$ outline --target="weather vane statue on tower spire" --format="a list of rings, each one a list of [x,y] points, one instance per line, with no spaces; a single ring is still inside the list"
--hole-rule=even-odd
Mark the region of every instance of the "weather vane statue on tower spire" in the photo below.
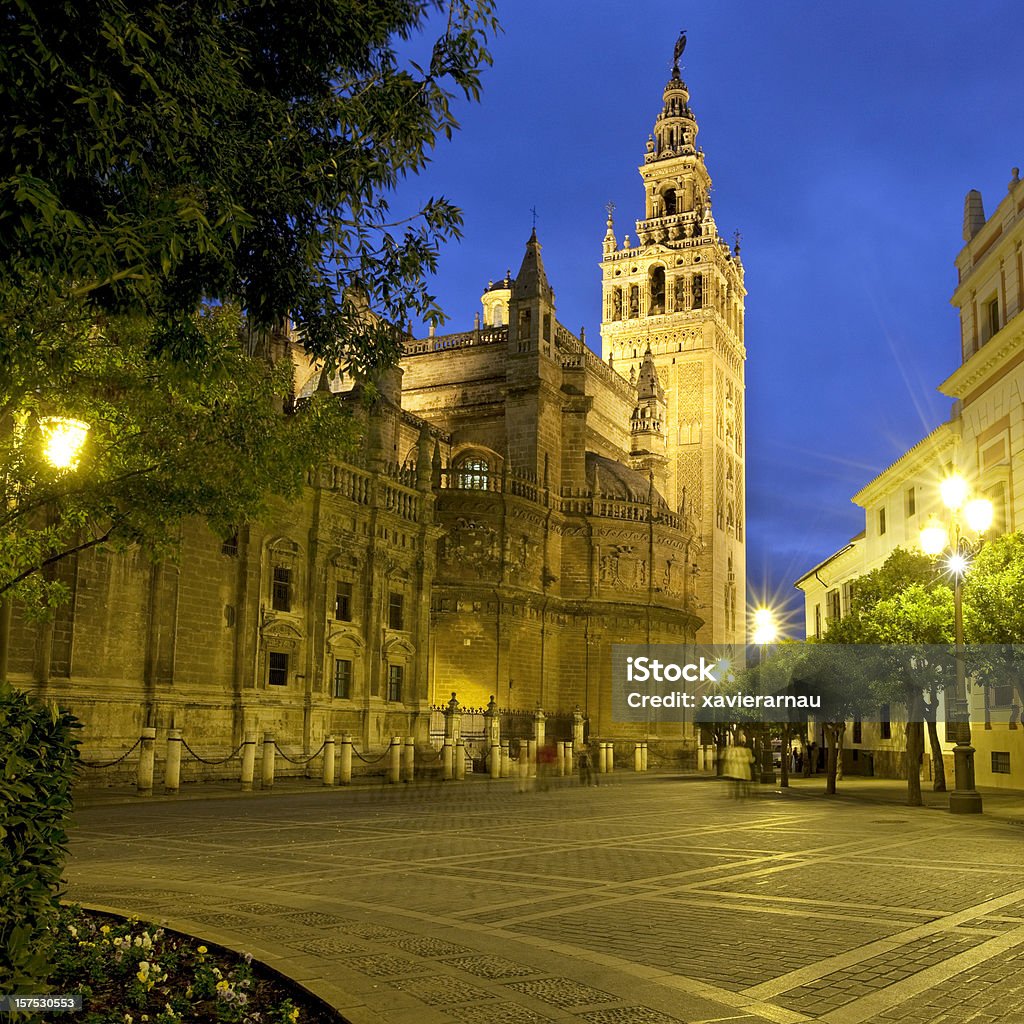
[[[679,68],[679,62],[686,45],[686,31],[684,28],[681,32],[675,44],[674,49],[673,70],[678,76]]]

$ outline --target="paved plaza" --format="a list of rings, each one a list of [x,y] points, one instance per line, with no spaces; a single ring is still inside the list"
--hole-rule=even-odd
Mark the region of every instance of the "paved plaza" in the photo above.
[[[718,780],[617,773],[594,789],[565,784],[523,793],[512,782],[475,779],[462,784],[378,787],[84,805],[77,813],[67,874],[71,899],[156,921],[253,954],[322,996],[354,1024],[544,1024],[673,1024],[825,1021],[831,1024],[1022,1024],[1024,1012],[1024,820],[954,817],[935,809],[818,796],[822,780],[799,781],[794,792],[736,801]]]

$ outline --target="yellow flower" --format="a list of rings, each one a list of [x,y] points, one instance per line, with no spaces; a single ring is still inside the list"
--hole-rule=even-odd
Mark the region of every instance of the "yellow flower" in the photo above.
[[[230,987],[229,982],[225,980],[222,980],[217,983],[216,988],[219,991],[226,991]]]
[[[299,1009],[296,1007],[291,1010],[289,1014],[289,1018],[293,1023],[297,1021],[299,1016]]]
[[[205,945],[200,945],[198,948],[198,952],[201,954],[205,954],[209,951]]]
[[[108,925],[103,925],[100,930],[103,935],[108,935],[112,928]]]

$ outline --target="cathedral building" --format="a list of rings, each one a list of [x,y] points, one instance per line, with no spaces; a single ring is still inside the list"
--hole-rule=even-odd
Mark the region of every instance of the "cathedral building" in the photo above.
[[[743,273],[738,253],[719,239],[709,204],[710,183],[677,63],[641,170],[647,199],[636,242],[617,245],[610,220],[604,247],[603,359],[560,322],[536,231],[528,238],[518,271],[486,286],[471,330],[406,340],[401,362],[378,379],[372,406],[357,383],[324,373],[306,357],[299,338],[285,333],[275,341],[277,357],[293,361],[295,401],[328,389],[363,421],[362,447],[345,462],[318,467],[299,501],[278,504],[225,542],[196,521],[184,524],[176,563],[152,563],[139,552],[86,551],[61,567],[74,598],[42,625],[17,616],[11,634],[11,679],[67,704],[84,720],[85,757],[115,755],[131,746],[143,725],[182,729],[191,747],[212,756],[232,750],[246,736],[271,730],[290,753],[314,752],[327,735],[352,734],[359,750],[380,750],[394,734],[429,741],[432,710],[456,693],[461,705],[568,714],[579,708],[594,739],[659,741],[684,763],[693,763],[697,736],[691,723],[616,723],[611,708],[611,649],[613,644],[741,641],[744,628],[743,387]]]

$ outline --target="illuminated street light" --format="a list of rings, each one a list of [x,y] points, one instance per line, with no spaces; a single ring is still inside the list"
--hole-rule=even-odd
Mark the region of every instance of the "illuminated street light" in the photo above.
[[[52,467],[61,470],[71,470],[77,468],[90,428],[88,423],[75,419],[54,416],[42,418],[39,422],[43,437],[43,456]]]
[[[753,621],[754,626],[753,637],[753,643],[760,645],[765,645],[775,642],[778,636],[778,630],[773,612],[766,608],[759,608],[754,612]]]
[[[778,630],[774,613],[766,607],[760,607],[753,612],[753,641],[759,648],[759,666],[763,666],[765,649],[766,645],[773,643],[778,637]],[[774,784],[775,779],[770,736],[767,722],[759,728],[761,750],[760,783]]]
[[[920,533],[920,546],[927,555],[936,556],[945,553],[945,564],[954,581],[955,673],[955,694],[950,703],[948,718],[955,731],[954,765],[955,785],[950,795],[949,810],[953,813],[981,813],[982,799],[975,786],[974,749],[971,745],[970,715],[967,697],[962,602],[962,584],[972,556],[982,545],[985,533],[991,526],[993,519],[993,504],[985,498],[970,498],[968,482],[957,472],[945,477],[940,486],[940,496],[950,515],[948,528],[933,514]]]

